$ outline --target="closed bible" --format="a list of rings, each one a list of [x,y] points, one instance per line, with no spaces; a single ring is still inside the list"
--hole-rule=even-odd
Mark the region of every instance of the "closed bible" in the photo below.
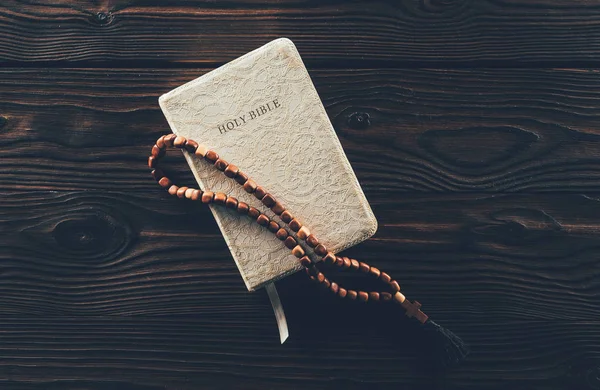
[[[337,253],[372,236],[377,228],[377,222],[295,46],[288,38],[277,39],[163,95],[159,100],[160,106],[173,132],[198,142],[217,152],[222,158],[236,166],[278,199],[302,224],[307,226],[331,252]],[[248,289],[253,290],[301,269],[299,262],[275,235],[248,217],[222,207],[209,205],[213,214]],[[229,194],[259,209],[284,226],[280,219],[251,194],[246,193],[241,186],[198,158],[184,151],[185,156],[201,189]]]

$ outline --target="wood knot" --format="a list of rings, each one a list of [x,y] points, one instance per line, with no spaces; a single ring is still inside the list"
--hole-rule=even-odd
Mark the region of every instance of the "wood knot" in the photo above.
[[[348,118],[347,122],[350,127],[357,130],[363,130],[369,127],[371,123],[369,114],[365,112],[353,112]]]
[[[114,18],[111,12],[99,12],[94,15],[93,20],[94,23],[100,26],[106,26],[112,23],[114,19]]]

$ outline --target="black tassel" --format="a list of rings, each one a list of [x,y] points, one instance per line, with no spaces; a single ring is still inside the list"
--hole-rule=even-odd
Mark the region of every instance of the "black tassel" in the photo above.
[[[462,362],[469,353],[469,348],[459,337],[449,330],[441,326],[433,321],[428,319],[424,324],[418,323],[418,327],[421,328],[421,335],[422,339],[420,345],[425,348],[420,348],[422,354],[422,358],[427,361],[430,368],[437,370],[441,370],[456,366]]]

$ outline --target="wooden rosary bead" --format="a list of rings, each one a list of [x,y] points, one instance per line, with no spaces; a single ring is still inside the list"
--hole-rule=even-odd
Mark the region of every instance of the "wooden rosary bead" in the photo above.
[[[336,261],[336,257],[332,252],[328,252],[324,257],[323,255],[322,261],[326,264],[334,264]]]
[[[297,257],[300,258],[304,256],[305,254],[305,253],[303,249],[300,245],[296,245],[292,250],[292,254]]]
[[[369,300],[372,301],[379,301],[380,297],[380,294],[377,292],[369,292]]]
[[[156,140],[156,145],[161,149],[166,147],[164,140],[165,136],[164,135],[160,137],[159,137],[157,141]]]
[[[256,189],[257,185],[252,179],[248,179],[243,186],[243,189],[248,193],[253,193]]]
[[[321,283],[322,285],[325,289],[329,289],[331,284],[331,282],[325,277],[324,281]]]
[[[343,269],[347,269],[351,268],[352,264],[351,260],[349,258],[345,257],[343,257],[343,265],[342,267]]]
[[[202,195],[202,191],[197,189],[194,189],[190,199],[193,201],[195,201],[199,200]]]
[[[360,265],[358,261],[354,259],[351,259],[350,262],[351,262],[351,266],[350,268],[354,270],[358,270]]]
[[[284,245],[289,249],[293,249],[297,244],[297,242],[292,236],[288,236],[284,241]]]
[[[248,215],[252,218],[256,218],[261,214],[259,210],[251,206],[250,206],[248,211]]]
[[[267,191],[262,187],[258,185],[257,185],[253,193],[256,198],[260,200],[264,199],[263,198],[267,193]]]
[[[165,155],[165,149],[162,149],[160,148],[156,145],[155,144],[152,148],[151,153],[152,156],[156,158],[159,158]]]
[[[312,261],[311,260],[308,256],[304,256],[299,260],[301,264],[301,265],[307,268],[313,265]]]
[[[176,195],[178,190],[179,190],[179,187],[175,185],[171,185],[168,190],[168,193],[171,195]]]
[[[336,257],[336,259],[334,263],[334,265],[339,266],[337,267],[342,267],[343,263],[343,258],[340,257]]]
[[[185,196],[185,193],[188,189],[188,187],[183,186],[185,187],[180,187],[177,191],[177,197],[182,198],[186,197]]]
[[[319,272],[318,272],[316,277],[318,282],[321,283],[323,283],[325,279],[325,277],[323,273]]]
[[[214,193],[211,191],[206,191],[202,194],[201,201],[202,203],[207,204],[213,202],[214,197]]]
[[[169,134],[165,136],[163,140],[166,147],[173,147],[173,143],[176,137],[176,135],[174,134]]]
[[[345,289],[340,287],[338,292],[338,296],[341,298],[345,298],[347,294],[348,291]]]
[[[214,196],[214,203],[217,204],[221,205],[225,205],[226,199],[227,199],[227,195],[221,192],[217,192]]]
[[[157,163],[157,159],[155,157],[151,156],[148,159],[148,165],[150,169],[155,168]]]
[[[369,295],[368,293],[363,291],[359,291],[358,294],[358,299],[363,302],[367,302],[369,299]]]
[[[387,292],[381,292],[380,295],[382,301],[390,301],[392,298],[392,294],[391,294]]]
[[[169,188],[172,184],[171,180],[166,177],[162,177],[158,182],[159,185],[164,188]]]
[[[311,234],[309,230],[306,226],[302,226],[297,232],[297,236],[299,239],[306,240],[307,237]]]
[[[391,281],[391,277],[386,273],[381,271],[380,278],[384,283],[389,283]]]
[[[186,138],[181,136],[176,136],[176,137],[173,142],[173,146],[180,148],[184,146],[186,143]]]
[[[233,178],[237,176],[239,172],[239,168],[236,166],[232,164],[230,164],[225,168],[224,173],[225,175],[230,178]]]
[[[397,281],[394,280],[389,283],[389,284],[392,289],[394,293],[400,291],[400,286]]]
[[[165,176],[163,172],[163,171],[158,168],[154,169],[153,169],[151,173],[152,177],[157,181],[158,181]]]
[[[227,168],[229,164],[224,160],[219,158],[219,159],[216,160],[214,164],[217,169],[221,171],[223,171]]]
[[[268,228],[269,231],[273,233],[275,233],[281,228],[279,224],[276,222],[271,220],[269,223]]]
[[[406,298],[402,293],[398,292],[396,292],[393,296],[394,301],[400,304],[405,303],[403,302],[407,299]]]
[[[293,218],[288,224],[291,230],[297,233],[302,226],[300,222],[295,218]]]
[[[226,207],[231,209],[236,210],[238,205],[238,201],[236,198],[229,196],[228,196],[226,200],[225,205]]]
[[[319,243],[319,242],[315,235],[311,234],[309,234],[306,239],[307,244],[312,248],[316,247]]]
[[[242,185],[246,183],[246,182],[249,178],[248,175],[240,171],[239,170],[237,174],[235,177],[235,181],[240,184]]]
[[[288,233],[284,228],[280,228],[276,233],[276,237],[281,240],[283,241],[284,240],[288,237]]]
[[[237,207],[237,211],[242,214],[247,214],[249,209],[249,205],[246,203],[242,201],[239,201]]]
[[[194,189],[192,188],[188,188],[185,192],[184,194],[185,198],[190,199],[191,199]]]
[[[367,264],[363,262],[359,262],[359,271],[363,272],[364,273],[369,273],[370,269],[370,266]]]
[[[275,198],[270,194],[268,193],[264,195],[264,196],[261,200],[261,201],[265,206],[270,208],[272,206],[275,204]]]
[[[322,244],[318,244],[314,249],[314,251],[317,255],[322,256],[326,255],[327,253],[328,252],[326,247]]]
[[[204,157],[207,161],[213,164],[219,159],[219,155],[215,152],[211,150],[207,150],[207,151]]]
[[[269,224],[270,220],[266,215],[262,214],[260,214],[257,218],[256,220],[258,224],[262,226],[266,226]]]
[[[192,154],[194,154],[198,146],[198,143],[192,140],[190,140],[188,139],[184,147],[185,147],[185,150]]]
[[[283,214],[281,213],[285,211],[285,210],[284,206],[280,203],[279,202],[276,202],[269,208],[277,215]]]
[[[374,278],[379,278],[381,273],[381,271],[380,270],[376,268],[371,266],[370,269],[369,273],[374,276],[376,277]]]
[[[292,214],[288,211],[286,210],[281,213],[280,217],[284,223],[290,223],[293,218]]]
[[[207,153],[209,149],[205,146],[199,143],[194,154],[199,157],[201,158],[205,158],[206,154]]]
[[[333,282],[331,282],[330,289],[334,294],[337,294],[339,290],[339,287],[337,283]]]
[[[347,295],[351,300],[355,300],[357,297],[358,293],[354,290],[347,290]]]

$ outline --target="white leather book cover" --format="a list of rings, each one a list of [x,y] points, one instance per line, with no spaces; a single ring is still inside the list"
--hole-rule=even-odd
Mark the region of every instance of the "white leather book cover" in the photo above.
[[[343,150],[325,110],[294,44],[289,39],[281,38],[267,44],[160,97],[159,102],[173,132],[197,141],[216,151],[222,158],[238,167],[277,198],[289,211],[311,230],[328,249],[335,253],[371,237],[377,229],[377,222]],[[254,290],[270,282],[301,269],[297,259],[274,235],[251,219],[219,206],[209,205],[248,289]],[[237,183],[209,165],[183,151],[201,189],[227,193],[259,209],[283,225],[280,219],[252,195],[246,193]]]

